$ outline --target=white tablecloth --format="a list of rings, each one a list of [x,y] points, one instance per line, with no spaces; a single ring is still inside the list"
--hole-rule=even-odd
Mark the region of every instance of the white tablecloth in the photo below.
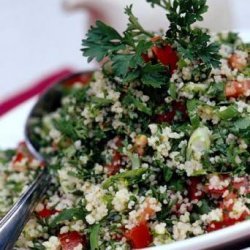
[[[62,0],[33,0],[1,0],[0,3],[0,92],[0,101],[30,85],[33,80],[41,78],[43,74],[47,74],[63,66],[69,66],[81,69],[88,67],[85,58],[83,58],[80,51],[81,45],[81,40],[86,32],[87,26],[87,14],[83,12],[76,12],[68,13],[62,9]]]

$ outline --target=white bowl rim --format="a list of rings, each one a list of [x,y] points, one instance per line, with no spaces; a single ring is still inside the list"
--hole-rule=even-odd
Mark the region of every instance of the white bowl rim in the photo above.
[[[235,243],[239,242],[242,240],[250,239],[250,220],[241,222],[223,229],[209,233],[198,236],[188,239],[167,244],[155,247],[147,248],[147,250],[192,250],[211,249],[215,249],[215,247],[224,246]]]

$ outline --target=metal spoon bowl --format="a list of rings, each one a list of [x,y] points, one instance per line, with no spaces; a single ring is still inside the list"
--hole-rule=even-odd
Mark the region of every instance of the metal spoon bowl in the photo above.
[[[50,182],[51,177],[49,172],[47,168],[43,168],[26,192],[24,192],[16,203],[2,219],[0,222],[0,250],[6,250],[13,249],[15,244],[37,203],[42,197],[46,190]],[[34,119],[41,118],[47,114],[52,112],[56,110],[61,106],[61,100],[63,96],[62,91],[64,84],[75,79],[80,76],[88,76],[94,72],[89,71],[87,72],[73,74],[61,80],[53,85],[43,94],[39,98],[37,102],[32,109],[27,119],[25,127],[25,141],[28,148],[30,152],[37,160],[47,163],[47,159],[40,153],[40,148],[39,144],[33,138],[33,131],[32,122]]]

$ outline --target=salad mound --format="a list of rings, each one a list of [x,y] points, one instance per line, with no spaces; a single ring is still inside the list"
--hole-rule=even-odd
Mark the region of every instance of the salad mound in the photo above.
[[[24,142],[21,142],[15,150],[10,150],[0,151],[0,219],[7,213],[12,206],[18,199],[23,192],[25,192],[29,185],[35,178],[38,172],[43,168],[43,164],[42,164],[31,156]]]
[[[176,0],[170,1],[160,0],[146,0],[154,7],[163,7],[171,24],[166,32],[157,34],[146,31],[132,12],[132,6],[128,6],[125,11],[129,18],[128,28],[122,35],[111,27],[99,21],[89,31],[83,42],[83,54],[90,60],[95,59],[103,63],[102,68],[96,72],[74,76],[65,83],[61,107],[54,112],[34,121],[34,135],[41,148],[41,153],[49,159],[49,167],[53,173],[53,180],[44,200],[40,202],[19,240],[16,249],[60,249],[64,250],[91,249],[133,249],[166,244],[214,231],[248,219],[250,215],[250,103],[249,44],[243,43],[236,33],[222,33],[212,36],[205,30],[193,27],[194,22],[202,20],[202,15],[207,9],[206,0]]]

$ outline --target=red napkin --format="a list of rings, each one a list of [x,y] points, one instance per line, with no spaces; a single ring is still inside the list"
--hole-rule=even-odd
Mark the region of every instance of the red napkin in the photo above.
[[[33,83],[30,88],[28,88],[21,92],[13,96],[9,99],[8,100],[1,103],[0,104],[0,116],[1,116],[17,106],[31,98],[41,93],[50,86],[54,84],[59,80],[73,73],[75,71],[69,68],[64,68],[59,70],[58,70]]]

